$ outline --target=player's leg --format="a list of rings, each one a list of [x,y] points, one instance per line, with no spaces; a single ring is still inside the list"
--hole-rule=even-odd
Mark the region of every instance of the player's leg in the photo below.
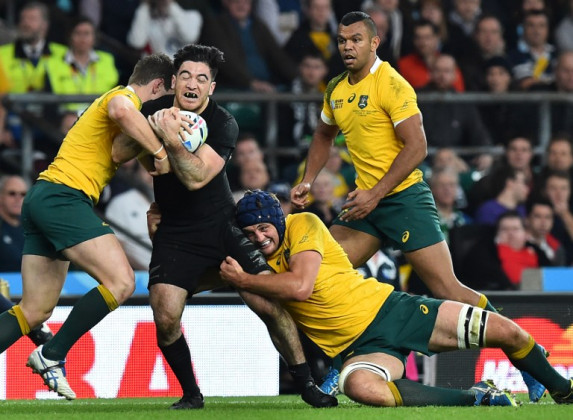
[[[334,223],[329,229],[334,238],[342,247],[347,254],[351,263],[355,267],[359,267],[365,263],[380,249],[381,241],[376,237],[365,232]]]
[[[46,323],[43,324],[31,329],[27,336],[30,338],[33,343],[37,346],[44,344],[53,337],[53,334]],[[0,314],[10,309],[14,306],[14,303],[3,295],[0,295]]]
[[[453,266],[450,253],[446,242],[442,240],[436,243],[414,251],[404,253],[405,257],[422,280],[430,290],[435,298],[452,300],[467,303],[473,306],[478,306],[485,297],[481,294],[462,284],[454,274]],[[436,261],[441,262],[436,265]]]
[[[438,352],[459,349],[465,349],[485,347],[501,348],[515,367],[528,373],[547,388],[555,399],[566,398],[562,402],[573,403],[573,398],[567,402],[567,396],[571,394],[572,382],[559,374],[549,363],[543,350],[539,347],[528,333],[512,321],[498,314],[457,302],[447,301],[440,306],[438,315],[428,347],[432,351]]]
[[[203,397],[198,386],[193,370],[190,350],[181,327],[181,319],[188,295],[188,291],[175,285],[162,283],[156,283],[149,287],[150,304],[153,311],[154,321],[156,326],[158,347],[178,380],[183,392],[182,398],[171,406],[171,409],[191,409],[202,408],[204,404]]]
[[[35,255],[24,255],[22,267],[23,289],[21,302],[0,315],[0,353],[4,352],[7,348],[22,336],[28,334],[31,329],[40,325],[48,319],[57,303],[64,283],[69,263]]]
[[[77,301],[68,317],[54,338],[44,346],[42,353],[46,358],[53,360],[64,360],[71,347],[88,331],[128,298],[134,292],[134,273],[117,238],[112,234],[107,234],[84,241],[66,249],[62,252],[64,256],[97,280],[100,285],[94,288]]]
[[[491,385],[482,391],[477,391],[474,386],[468,390],[464,390],[433,387],[405,379],[399,379],[403,376],[404,366],[402,360],[389,354],[381,353],[372,353],[351,358],[344,363],[339,380],[340,391],[356,402],[368,405],[389,407],[404,406],[465,406],[482,405],[515,405],[513,398]]]

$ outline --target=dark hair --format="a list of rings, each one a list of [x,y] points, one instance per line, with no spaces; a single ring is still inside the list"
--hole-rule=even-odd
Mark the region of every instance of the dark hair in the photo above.
[[[169,89],[171,85],[171,79],[173,75],[173,64],[170,58],[164,54],[153,54],[148,56],[147,56],[140,59],[135,66],[133,72],[128,81],[128,84],[134,84],[142,86],[147,84],[153,80],[159,78],[163,79],[166,90]]]
[[[520,220],[522,227],[525,227],[525,224],[523,218],[517,210],[508,210],[500,215],[497,220],[496,223],[495,231],[498,233],[501,222],[505,219],[516,218]]]
[[[427,19],[420,19],[414,23],[412,34],[413,33],[419,28],[429,26],[434,34],[434,35],[439,36],[440,32],[440,31],[437,25],[436,25],[431,21]]]
[[[375,24],[371,17],[366,13],[359,11],[354,11],[346,14],[341,18],[340,24],[344,26],[348,26],[358,22],[363,22],[371,36],[372,37],[377,35],[377,29]]]
[[[528,217],[531,213],[534,207],[538,205],[543,206],[547,206],[551,208],[553,211],[553,206],[551,202],[548,198],[541,196],[538,194],[532,196],[526,201],[525,206],[526,210],[526,214]]]
[[[174,68],[176,73],[185,61],[201,62],[206,64],[209,68],[211,73],[212,81],[214,81],[219,69],[219,65],[225,61],[223,52],[217,48],[212,46],[207,46],[199,44],[190,44],[178,50],[174,56]]]
[[[553,170],[548,173],[547,174],[544,180],[543,187],[544,191],[546,189],[549,178],[553,177],[568,180],[570,186],[571,184],[571,179],[569,173],[566,171],[557,170]]]
[[[493,183],[492,188],[493,196],[495,197],[499,195],[505,188],[508,180],[515,180],[518,173],[523,173],[523,171],[519,169],[516,169],[507,165],[501,165],[492,175],[492,179]]]
[[[71,36],[76,27],[82,24],[88,23],[87,24],[91,25],[94,30],[94,36],[95,34],[96,27],[94,23],[89,17],[84,16],[80,16],[71,20],[69,27],[68,34],[68,39],[71,39]]]

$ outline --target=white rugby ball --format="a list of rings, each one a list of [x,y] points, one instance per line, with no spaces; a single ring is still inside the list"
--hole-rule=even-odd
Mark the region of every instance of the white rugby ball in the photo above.
[[[200,115],[190,111],[180,110],[180,114],[184,115],[194,122],[190,125],[192,132],[190,135],[187,131],[180,131],[179,137],[183,145],[189,152],[193,153],[205,142],[208,135],[208,130],[206,122]]]

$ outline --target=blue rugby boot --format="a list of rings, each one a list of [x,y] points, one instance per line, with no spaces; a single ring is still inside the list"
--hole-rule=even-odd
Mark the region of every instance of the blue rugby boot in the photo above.
[[[328,372],[323,379],[323,383],[318,387],[325,393],[334,396],[340,394],[338,385],[339,377],[339,371],[331,366]]]
[[[519,405],[514,396],[508,391],[504,390],[500,390],[489,380],[484,381],[480,381],[470,388],[471,391],[474,391],[476,400],[475,405],[478,406],[482,405],[485,406],[517,406]]]
[[[528,373],[524,371],[520,371],[522,378],[528,389],[529,398],[531,402],[535,403],[539,401],[543,396],[547,388],[534,378]],[[537,344],[544,353],[546,358],[549,356],[549,352],[547,352],[543,346]]]

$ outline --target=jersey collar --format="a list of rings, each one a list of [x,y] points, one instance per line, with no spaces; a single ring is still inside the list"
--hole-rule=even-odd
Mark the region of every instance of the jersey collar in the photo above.
[[[376,55],[376,59],[375,61],[370,69],[370,73],[373,74],[375,73],[378,68],[382,63],[382,60],[378,57]]]

